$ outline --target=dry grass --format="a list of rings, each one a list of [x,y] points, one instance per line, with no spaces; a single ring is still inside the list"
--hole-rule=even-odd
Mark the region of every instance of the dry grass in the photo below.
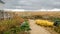
[[[55,32],[53,27],[42,27],[44,28],[50,32],[52,34],[58,34],[56,31]]]
[[[38,12],[31,12],[27,11],[29,12],[15,12],[16,14],[21,15],[38,15],[49,16],[60,17],[60,11],[52,12],[42,12],[44,11]]]

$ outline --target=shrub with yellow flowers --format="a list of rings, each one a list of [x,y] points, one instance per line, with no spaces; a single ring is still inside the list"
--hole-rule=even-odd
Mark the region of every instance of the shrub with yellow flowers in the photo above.
[[[36,24],[44,26],[53,26],[54,22],[51,22],[47,20],[42,20],[38,19],[34,21],[36,22]]]

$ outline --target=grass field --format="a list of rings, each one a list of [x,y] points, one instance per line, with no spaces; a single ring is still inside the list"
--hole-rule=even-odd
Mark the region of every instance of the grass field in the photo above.
[[[56,12],[52,11],[54,12],[50,11],[52,12],[48,11],[50,12],[45,11],[37,12],[38,11],[34,12],[33,11],[29,12],[28,11],[26,12],[16,12],[16,14],[21,15],[40,15],[47,16],[51,16],[60,17],[60,11],[54,11]]]

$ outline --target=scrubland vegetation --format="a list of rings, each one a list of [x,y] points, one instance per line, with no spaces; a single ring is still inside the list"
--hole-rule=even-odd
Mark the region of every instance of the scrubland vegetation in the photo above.
[[[1,20],[0,23],[0,34],[29,34],[30,27],[28,26],[30,26],[28,20],[26,20],[16,15],[17,16],[15,16],[11,19]]]
[[[29,30],[31,30],[28,20],[28,19],[32,19],[36,21],[36,24],[40,24],[38,25],[41,26],[52,28],[52,30],[53,30],[59,33],[60,34],[60,18],[59,14],[60,16],[59,12],[57,13],[51,13],[47,12],[47,14],[45,11],[45,15],[43,11],[43,13],[34,13],[28,14],[28,11],[27,13],[23,14],[25,13],[14,13],[13,18],[4,20],[0,20],[0,34],[29,34]],[[15,16],[15,14],[16,14],[16,15]],[[37,15],[36,16],[36,14],[37,14]],[[59,15],[56,15],[57,14]]]

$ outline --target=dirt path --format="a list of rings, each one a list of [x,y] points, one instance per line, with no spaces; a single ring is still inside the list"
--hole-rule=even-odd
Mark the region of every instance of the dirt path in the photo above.
[[[30,28],[33,30],[29,31],[32,33],[30,34],[51,34],[51,33],[40,26],[36,25],[34,21],[35,20],[29,20],[30,24]]]

